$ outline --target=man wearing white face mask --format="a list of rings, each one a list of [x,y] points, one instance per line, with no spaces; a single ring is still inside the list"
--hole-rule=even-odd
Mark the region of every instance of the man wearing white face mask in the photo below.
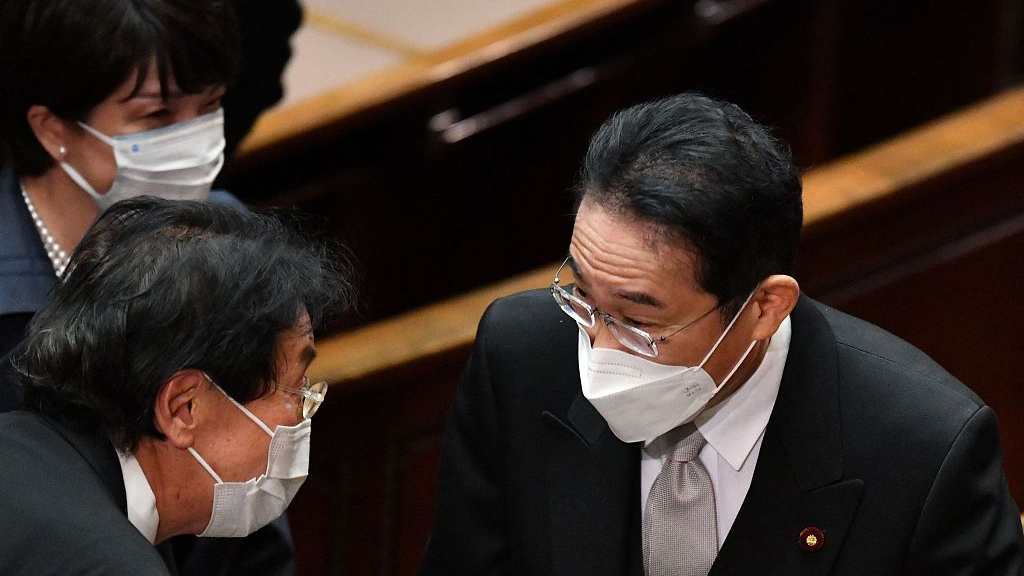
[[[30,324],[25,352],[15,360],[27,410],[0,415],[0,574],[174,574],[176,567],[155,548],[176,535],[195,534],[204,537],[244,537],[269,524],[283,513],[308,475],[311,419],[326,395],[326,383],[311,383],[304,375],[315,354],[312,330],[329,314],[340,311],[351,301],[348,273],[327,259],[326,253],[273,219],[210,203],[142,198],[123,200],[105,212],[86,236],[69,269]]]
[[[419,575],[633,576],[943,574],[1016,575],[1024,568],[1024,536],[1003,472],[995,417],[977,396],[916,349],[892,335],[804,297],[791,273],[802,222],[801,181],[786,150],[738,107],[698,95],[686,94],[624,110],[605,123],[593,138],[583,167],[575,224],[565,263],[555,272],[549,290],[527,292],[495,302],[482,319],[473,356],[457,392],[446,431],[433,529]]]
[[[253,2],[242,0],[0,0],[0,412],[22,408],[20,389],[10,371],[9,361],[22,344],[28,323],[58,279],[79,241],[103,209],[122,199],[142,194],[174,199],[204,199],[244,207],[227,192],[209,189],[229,150],[239,140],[261,110],[281,94],[277,75],[288,54],[286,34],[298,24],[296,0]],[[287,517],[244,539],[203,539],[184,536],[160,545],[182,576],[216,576],[231,572],[258,576],[292,576],[295,572],[294,552]],[[231,4],[241,7],[241,47]],[[227,95],[221,108],[228,83],[237,97]],[[245,62],[238,62],[244,45]]]

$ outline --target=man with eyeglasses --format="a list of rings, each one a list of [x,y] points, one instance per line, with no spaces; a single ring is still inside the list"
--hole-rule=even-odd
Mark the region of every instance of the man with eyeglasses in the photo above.
[[[547,290],[522,293],[495,302],[482,319],[473,355],[456,395],[446,431],[433,529],[419,575],[662,576],[745,574],[951,574],[1008,575],[1021,573],[1024,544],[1017,508],[1007,489],[994,414],[977,396],[916,349],[888,333],[804,297],[791,273],[802,222],[801,183],[786,149],[738,107],[693,93],[625,109],[606,122],[592,139],[583,167],[575,225],[567,256]]]
[[[171,536],[244,537],[279,518],[308,474],[311,421],[327,392],[325,382],[311,383],[304,373],[315,356],[313,330],[329,315],[348,307],[351,291],[347,272],[276,219],[213,203],[163,200],[144,196],[115,204],[103,214],[78,247],[67,270],[29,326],[25,352],[15,360],[26,409],[0,415],[0,574],[176,574],[175,558],[165,544]]]

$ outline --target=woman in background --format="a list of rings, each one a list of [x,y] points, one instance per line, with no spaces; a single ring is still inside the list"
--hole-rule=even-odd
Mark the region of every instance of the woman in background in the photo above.
[[[224,114],[220,103],[239,66],[239,38],[231,5],[221,0],[0,0],[0,297],[0,371],[7,369],[9,358],[19,346],[27,324],[61,274],[72,252],[102,210],[121,199],[145,194],[174,199],[210,199],[242,205],[230,195],[209,191],[224,162]],[[244,539],[175,539],[161,549],[173,574],[290,574],[294,572],[290,539],[284,519]],[[0,374],[0,411],[19,408],[21,395],[10,378]]]
[[[132,2],[120,0],[0,0],[0,157],[4,162],[0,181],[0,283],[4,309],[0,311],[0,334],[6,350],[22,338],[16,327],[28,320],[9,318],[17,312],[31,317],[65,265],[71,252],[102,209],[122,198],[143,194],[180,198],[204,199],[223,161],[223,114],[219,103],[238,66],[238,38],[230,6],[218,1],[151,0]]]

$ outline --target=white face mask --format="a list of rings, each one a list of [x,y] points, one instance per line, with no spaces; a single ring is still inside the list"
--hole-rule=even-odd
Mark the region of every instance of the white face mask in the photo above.
[[[604,418],[615,436],[625,442],[650,441],[678,426],[694,420],[730,379],[752,350],[757,341],[752,342],[721,383],[717,385],[703,367],[727,335],[739,317],[738,312],[698,366],[693,367],[664,365],[618,350],[592,347],[589,336],[581,329],[578,350],[580,374],[583,394]],[[741,313],[753,296],[752,292],[741,308]]]
[[[154,130],[110,137],[83,123],[78,123],[88,132],[112,148],[117,168],[112,186],[105,194],[99,194],[80,173],[66,162],[61,162],[60,166],[76,184],[89,194],[102,211],[120,200],[143,195],[149,195],[174,200],[203,200],[207,198],[213,182],[223,165],[225,143],[223,127],[223,108],[211,113]]]
[[[294,426],[278,426],[273,432],[257,417],[214,384],[237,407],[271,436],[266,473],[246,482],[225,482],[191,446],[188,450],[216,481],[210,522],[199,537],[244,537],[267,525],[282,515],[305,480],[308,474],[311,420],[306,419]]]

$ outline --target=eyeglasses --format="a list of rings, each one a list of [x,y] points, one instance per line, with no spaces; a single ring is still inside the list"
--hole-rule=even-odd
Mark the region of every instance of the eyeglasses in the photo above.
[[[550,286],[550,290],[556,302],[564,313],[585,328],[593,327],[598,316],[604,321],[610,332],[621,345],[640,354],[650,357],[657,357],[659,353],[657,344],[682,331],[703,319],[718,308],[712,308],[697,318],[669,334],[657,338],[653,337],[648,333],[602,311],[597,310],[575,294],[575,284],[572,293],[559,285],[561,272],[568,261],[568,257],[558,269]]]
[[[303,387],[299,389],[277,385],[276,388],[285,392],[297,394],[303,397],[303,417],[309,419],[315,414],[325,398],[328,387],[327,382],[323,381],[315,383],[311,383],[308,377],[303,376]]]

